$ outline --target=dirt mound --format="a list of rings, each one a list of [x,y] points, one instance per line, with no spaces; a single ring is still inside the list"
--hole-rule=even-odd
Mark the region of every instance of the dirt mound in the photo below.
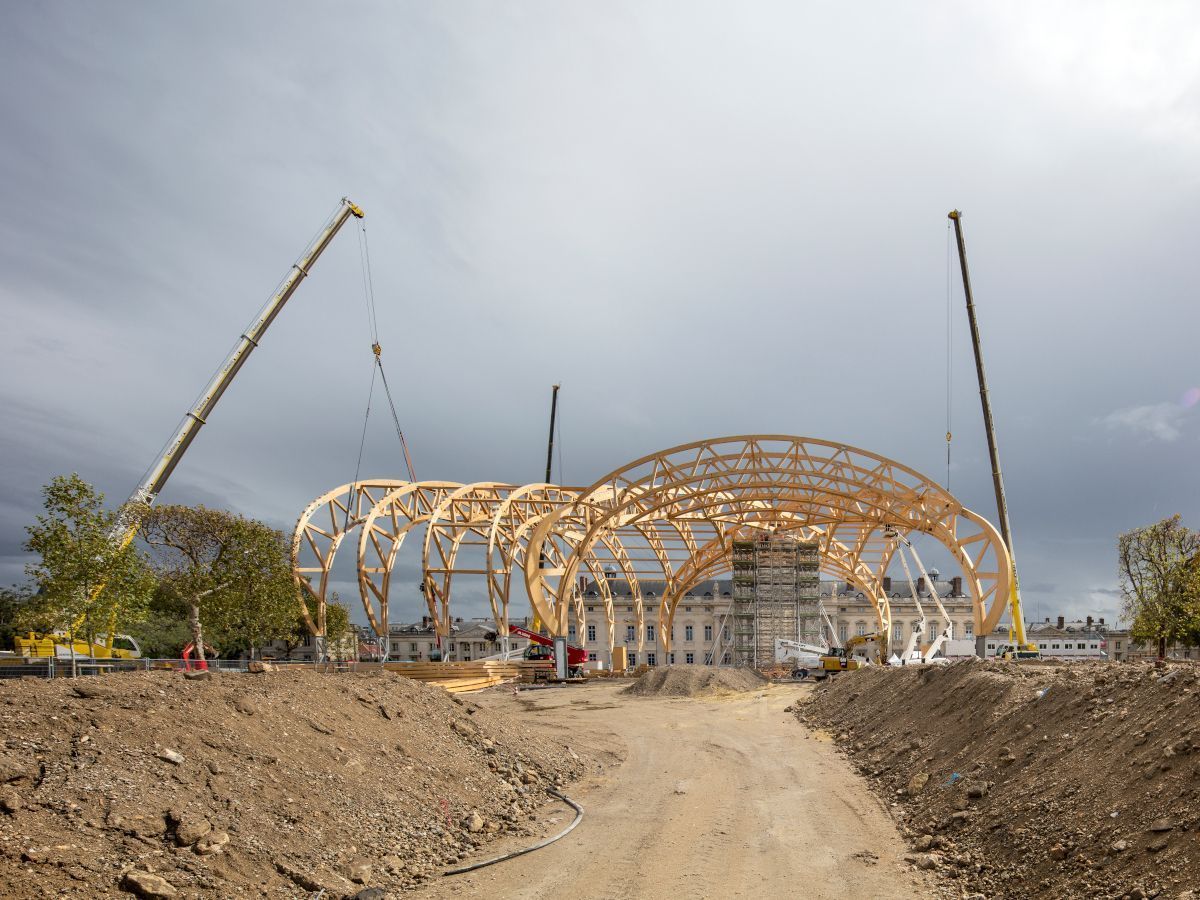
[[[923,868],[939,868],[969,892],[991,897],[1193,898],[1200,881],[1200,681],[1194,668],[1098,664],[1048,666],[969,661],[942,668],[869,669],[843,674],[817,691],[798,713],[806,723],[828,729],[894,810],[916,852],[911,860]]]
[[[530,812],[547,801],[546,789],[582,775],[585,761],[561,743],[439,689],[388,673],[323,675],[312,671],[256,675],[230,674],[195,681],[173,673],[149,673],[53,682],[27,680],[0,684],[0,883],[4,897],[84,896],[293,897],[325,890],[325,897],[353,896],[372,885],[390,893],[412,886],[501,833],[527,833]]]
[[[668,666],[649,670],[633,684],[623,689],[622,693],[641,696],[695,697],[762,689],[767,683],[754,670],[722,668],[703,666]]]

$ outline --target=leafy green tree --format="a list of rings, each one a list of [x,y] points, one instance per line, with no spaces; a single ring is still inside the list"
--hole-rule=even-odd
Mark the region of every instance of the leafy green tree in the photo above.
[[[355,632],[350,620],[349,609],[339,601],[335,591],[332,601],[328,603],[326,613],[326,623],[325,646],[330,654],[340,659],[352,658],[357,659],[357,641]]]
[[[8,588],[0,588],[0,646],[11,649],[13,640],[17,633],[19,612],[30,602],[31,593],[28,587],[15,585]]]
[[[1179,514],[1158,523],[1124,533],[1118,538],[1119,580],[1124,602],[1124,615],[1131,623],[1131,637],[1136,641],[1156,644],[1159,658],[1164,658],[1168,643],[1195,644],[1200,638],[1200,534],[1183,526]]]
[[[66,630],[72,637],[83,636],[90,645],[98,636],[110,634],[116,622],[132,622],[143,618],[155,581],[143,555],[130,543],[121,540],[123,521],[118,513],[105,508],[103,495],[74,473],[56,477],[42,489],[44,513],[27,530],[26,550],[37,554],[38,560],[25,567],[39,591],[21,607],[18,622],[22,627],[45,631]]]
[[[297,599],[283,535],[263,523],[225,511],[169,504],[152,509],[142,522],[142,536],[151,549],[153,561],[163,581],[173,589],[186,605],[191,634],[199,658],[204,659],[204,630],[210,629],[215,640],[253,647],[280,636],[291,628],[297,612]]]
[[[187,621],[188,605],[169,584],[160,582],[150,600],[146,618],[127,629],[138,641],[144,656],[150,658],[178,658],[190,638],[190,627]]]

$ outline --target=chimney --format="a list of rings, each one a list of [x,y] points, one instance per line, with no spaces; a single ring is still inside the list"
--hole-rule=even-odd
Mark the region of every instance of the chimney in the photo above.
[[[1060,630],[1064,629],[1065,625],[1065,620],[1064,616],[1057,616],[1057,628]]]
[[[1091,630],[1093,626],[1093,617],[1089,615],[1086,618],[1086,625],[1088,630]]]
[[[426,616],[422,616],[422,625],[424,628],[428,628],[430,624],[430,617]]]
[[[962,576],[956,576],[951,579],[951,584],[952,590],[951,595],[957,597],[963,596],[962,589]]]
[[[1049,619],[1051,618],[1047,617],[1045,619],[1045,624],[1049,624],[1051,620]]]
[[[1105,624],[1105,619],[1104,617],[1100,617],[1098,621],[1098,622],[1100,626],[1104,626]]]
[[[883,577],[883,589],[885,593],[891,593],[892,580],[890,577]]]
[[[916,590],[918,595],[922,595],[925,591],[925,586],[926,580],[923,576],[917,579]]]
[[[851,593],[854,589],[853,585],[851,582],[847,581],[844,589],[846,593]]]

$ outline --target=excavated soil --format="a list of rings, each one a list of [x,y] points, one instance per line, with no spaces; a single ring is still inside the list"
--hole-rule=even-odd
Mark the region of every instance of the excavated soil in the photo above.
[[[637,696],[696,697],[760,690],[767,686],[768,682],[752,670],[696,666],[669,666],[648,670],[631,685],[623,689],[622,693]]]
[[[959,886],[964,896],[977,898],[1200,898],[1200,681],[1194,668],[1101,663],[1060,665],[967,661],[942,668],[870,668],[837,676],[797,710],[805,723],[829,731],[893,811],[914,851],[908,859],[918,867],[937,870]]]
[[[124,896],[200,898],[312,896],[382,898],[411,888],[497,836],[531,834],[532,814],[548,800],[547,788],[572,782],[591,766],[591,759],[525,724],[438,689],[388,673],[332,674],[296,672],[229,674],[196,681],[174,673],[147,673],[72,680],[24,680],[0,684],[0,895],[7,898]]]

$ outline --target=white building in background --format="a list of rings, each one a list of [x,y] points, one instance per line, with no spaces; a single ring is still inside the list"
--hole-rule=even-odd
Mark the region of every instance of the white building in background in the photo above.
[[[666,651],[658,627],[658,604],[664,587],[662,582],[643,581],[639,583],[645,609],[639,650],[639,631],[628,584],[618,578],[610,579],[616,625],[616,643],[626,647],[631,665],[703,664],[732,665],[732,579],[717,579],[700,583],[681,599],[676,610],[670,652]],[[844,643],[850,636],[872,634],[878,627],[873,605],[857,588],[845,582],[823,581],[821,585],[821,603],[832,622],[837,642]],[[586,632],[580,636],[572,623],[567,639],[587,649],[592,665],[610,667],[603,611],[598,590],[593,583],[584,587]],[[953,638],[974,641],[972,600],[963,593],[961,578],[941,579],[933,569],[929,574],[953,625]],[[893,624],[890,645],[902,648],[920,622],[908,582],[885,578],[883,588],[890,596]],[[941,617],[923,577],[914,583],[926,617],[926,636],[941,632]]]
[[[1085,620],[1068,621],[1060,615],[1053,625],[1048,617],[1041,623],[1027,625],[1027,636],[1030,642],[1036,644],[1043,658],[1067,660],[1102,660],[1123,661],[1129,658],[1131,648],[1128,631],[1107,625],[1104,618],[1095,619],[1089,615]],[[995,656],[1000,649],[1011,643],[1007,628],[1002,628],[989,636],[987,642],[987,656]]]

